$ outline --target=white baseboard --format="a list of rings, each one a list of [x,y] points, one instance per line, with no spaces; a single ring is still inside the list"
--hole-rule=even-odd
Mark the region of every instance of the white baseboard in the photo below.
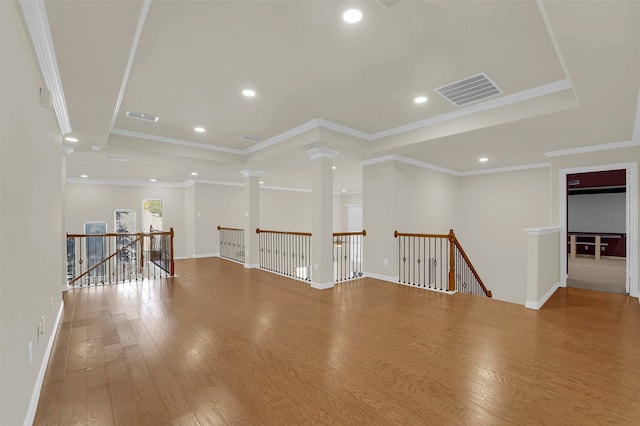
[[[207,253],[203,254],[196,254],[195,253],[194,258],[205,258],[216,257],[220,257],[220,253]]]
[[[189,257],[174,257],[174,260],[184,260],[189,259]]]
[[[334,287],[335,283],[333,282],[321,283],[311,282],[310,285],[311,287],[316,289],[321,290],[332,288]]]
[[[260,264],[251,264],[245,263],[243,264],[245,269],[255,269],[260,268]]]
[[[372,278],[384,281],[391,282],[397,284],[400,277],[396,276],[387,276],[368,272],[364,272],[363,275],[365,277]]]
[[[398,284],[418,289],[423,290],[431,291],[434,292],[447,294],[452,295],[458,292],[457,291],[457,290],[452,291],[436,289],[437,288],[432,288],[419,286],[407,283],[397,282],[394,283]]]
[[[59,309],[51,330],[52,330],[45,352],[37,379],[34,388],[27,413],[25,418],[24,425],[28,426],[32,425],[35,419],[38,404],[46,370],[52,350],[64,309],[64,301],[61,301]]]
[[[537,302],[533,301],[526,301],[525,303],[525,307],[530,309],[539,310],[553,294],[557,289],[561,287],[561,283],[559,282],[558,282],[538,301]]]

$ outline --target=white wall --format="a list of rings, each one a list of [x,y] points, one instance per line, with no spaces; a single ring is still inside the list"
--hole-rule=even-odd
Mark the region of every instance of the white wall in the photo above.
[[[298,232],[311,232],[312,221],[311,216],[311,208],[312,194],[309,192],[289,191],[260,188],[260,229],[283,231]]]
[[[218,227],[244,228],[244,194],[243,187],[205,184],[197,183],[195,187],[195,256],[205,256],[219,253],[219,234]]]
[[[603,193],[601,194],[570,194],[568,198],[568,228],[570,232],[589,232],[612,233],[626,233],[626,193]]]
[[[521,304],[525,304],[526,296],[527,268],[527,240],[523,228],[550,226],[550,173],[549,168],[534,169],[510,172],[467,176],[460,179],[455,230],[456,235],[487,288],[492,291],[494,298]]]
[[[142,199],[159,199],[163,201],[163,227],[165,231],[173,227],[175,232],[174,241],[174,257],[187,257],[187,251],[185,244],[186,239],[185,212],[185,188],[175,187],[110,185],[70,183],[67,186],[67,232],[72,233],[84,233],[84,221],[106,221],[108,233],[114,231],[114,209],[131,209],[136,211],[136,225],[137,231],[142,231]]]
[[[1,62],[0,191],[1,209],[0,228],[0,425],[19,425],[24,423],[43,362],[47,346],[54,333],[53,325],[62,304],[61,294],[64,256],[62,250],[63,233],[61,208],[64,194],[61,182],[62,164],[61,137],[52,111],[41,107],[39,101],[39,88],[43,86],[15,2],[2,1],[1,6]],[[46,317],[44,334],[39,335],[37,329],[42,315]],[[33,361],[28,363],[28,342],[33,344]]]

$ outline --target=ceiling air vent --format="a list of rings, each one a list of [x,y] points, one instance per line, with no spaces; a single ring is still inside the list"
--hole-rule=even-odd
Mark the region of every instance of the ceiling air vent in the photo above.
[[[124,162],[128,161],[128,158],[124,157],[113,156],[109,155],[105,155],[103,158],[107,160],[116,161],[124,161]]]
[[[451,83],[434,90],[448,100],[457,106],[461,106],[491,97],[502,93],[502,90],[497,87],[486,74],[482,73],[453,83]]]
[[[128,117],[147,121],[154,122],[154,123],[159,121],[159,116],[148,114],[130,111],[126,111],[125,115]]]
[[[262,141],[262,139],[257,137],[246,135],[244,135],[239,138],[242,140],[254,143],[258,143]]]

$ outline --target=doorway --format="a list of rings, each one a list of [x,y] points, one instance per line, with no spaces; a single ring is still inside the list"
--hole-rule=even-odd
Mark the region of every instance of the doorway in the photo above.
[[[627,230],[626,205],[626,169],[618,169],[581,173],[575,173],[566,175],[567,191],[567,237],[568,241],[567,252],[567,286],[619,294],[628,294],[627,282],[626,249]]]
[[[637,163],[632,163],[598,166],[560,170],[560,218],[564,225],[564,231],[561,236],[561,266],[563,286],[586,288],[594,290],[626,294],[637,297],[638,293],[637,268],[638,261],[637,212]]]

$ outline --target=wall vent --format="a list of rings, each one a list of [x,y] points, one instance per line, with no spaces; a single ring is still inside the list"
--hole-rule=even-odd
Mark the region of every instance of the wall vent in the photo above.
[[[143,113],[130,111],[126,111],[125,115],[130,118],[133,118],[147,121],[154,122],[154,123],[159,121],[159,116]]]
[[[124,157],[120,157],[116,156],[105,155],[103,158],[107,160],[116,161],[124,161],[124,162],[128,161],[128,158]]]
[[[254,143],[258,143],[262,141],[262,139],[257,137],[246,135],[244,135],[239,138],[242,140]]]
[[[436,92],[452,103],[457,106],[461,106],[491,97],[503,93],[501,89],[497,87],[485,73],[480,74],[455,82],[446,85],[439,88],[435,89]]]

